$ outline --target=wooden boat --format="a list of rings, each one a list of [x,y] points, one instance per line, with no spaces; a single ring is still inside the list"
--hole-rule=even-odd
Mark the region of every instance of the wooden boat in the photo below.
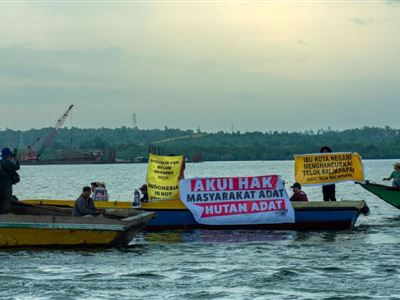
[[[217,229],[273,229],[296,230],[349,229],[354,226],[358,218],[360,213],[365,212],[367,208],[365,201],[348,201],[326,202],[321,201],[297,202],[292,202],[295,212],[295,223],[279,224],[273,224],[216,226],[204,225],[197,223],[190,212],[179,199],[174,200],[164,200],[156,202],[143,203],[139,210],[147,212],[156,212],[156,217],[149,221],[145,229],[150,230],[179,229],[192,229],[196,228]],[[61,205],[65,207],[72,206],[74,202],[62,200],[24,200],[25,203],[48,205]],[[132,202],[100,202],[96,202],[96,207],[131,208]]]
[[[381,199],[390,204],[398,209],[400,209],[400,189],[395,187],[388,186],[379,184],[371,183],[368,181],[364,182],[366,183],[359,183],[363,188],[374,194],[380,198]]]
[[[154,213],[148,212],[135,212],[127,210],[123,213],[116,211],[116,213],[109,212],[103,216],[89,217],[75,217],[71,216],[71,209],[67,209],[40,207],[32,207],[24,206],[13,210],[16,214],[13,213],[0,215],[0,247],[33,246],[125,246],[144,228],[146,224],[154,215]]]
[[[311,230],[334,229],[344,229],[353,227],[360,213],[365,209],[366,205],[365,201],[349,201],[327,202],[320,201],[304,202],[292,202],[295,213],[295,223],[273,224],[243,225],[215,226],[205,225],[197,223],[190,211],[186,209],[180,200],[165,200],[160,202],[148,203],[144,203],[141,208],[143,211],[155,211],[158,216],[147,225],[146,230],[175,229],[191,229],[195,228],[216,229],[269,229],[292,230]]]

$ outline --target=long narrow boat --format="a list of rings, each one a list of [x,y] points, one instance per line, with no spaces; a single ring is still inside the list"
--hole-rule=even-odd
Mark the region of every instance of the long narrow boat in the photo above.
[[[361,186],[365,189],[379,197],[381,199],[390,204],[398,209],[400,209],[400,189],[398,188],[393,187],[379,184],[371,183],[367,181],[365,182],[367,183],[360,183]]]
[[[195,228],[216,229],[268,229],[291,230],[311,230],[334,229],[345,229],[352,228],[355,224],[359,215],[366,207],[365,201],[349,201],[327,202],[320,201],[304,202],[292,202],[295,213],[295,223],[271,224],[243,225],[216,226],[204,225],[197,223],[190,211],[186,209],[180,200],[166,200],[158,202],[150,203],[144,203],[141,208],[143,211],[154,211],[158,214],[154,220],[150,221],[146,229],[149,230],[172,229],[191,229]]]
[[[73,217],[69,214],[67,217],[66,211],[61,211],[56,208],[49,212],[46,207],[40,208],[31,209],[31,214],[0,214],[0,247],[35,246],[124,246],[129,244],[138,232],[144,229],[145,225],[154,215],[154,213],[148,212],[139,212],[122,215],[109,213],[108,217],[104,216],[90,217]]]
[[[360,214],[367,209],[365,201],[348,201],[326,202],[321,201],[297,202],[292,202],[295,212],[295,223],[273,224],[216,226],[204,225],[197,223],[192,214],[179,199],[175,200],[164,200],[156,202],[142,203],[140,210],[147,212],[156,212],[156,217],[149,222],[145,229],[150,230],[179,229],[192,229],[196,228],[219,229],[272,229],[295,230],[345,229],[352,228],[355,224]],[[59,200],[24,200],[25,203],[40,205],[58,205],[67,207],[73,205],[73,201]],[[131,208],[132,203],[130,202],[96,202],[97,207]]]

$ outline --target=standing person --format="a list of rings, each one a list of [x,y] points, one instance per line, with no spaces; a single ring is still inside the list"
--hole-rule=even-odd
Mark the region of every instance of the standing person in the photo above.
[[[392,186],[398,188],[400,188],[400,163],[396,163],[395,165],[394,163],[394,170],[389,177],[385,178],[383,178],[384,182],[386,180],[393,180],[392,182]]]
[[[140,200],[142,201],[140,202],[148,202],[148,197],[147,184],[143,184],[139,189],[141,191],[142,195]]]
[[[136,189],[135,189],[133,197],[133,207],[140,207],[140,203],[143,202],[148,202],[147,185],[148,184],[143,184],[140,188]]]
[[[90,215],[95,216],[101,213],[101,211],[96,209],[93,199],[90,196],[91,192],[91,188],[89,186],[85,186],[82,190],[82,194],[77,198],[74,205],[73,212],[72,211],[73,216],[83,216]]]
[[[91,192],[92,190],[91,198],[95,201],[107,201],[109,200],[109,196],[108,191],[104,182],[92,182],[91,185]]]
[[[295,182],[291,187],[293,190],[293,194],[290,198],[290,201],[308,201],[308,198],[305,192],[301,190],[301,185],[297,182]]]
[[[185,178],[185,173],[184,175],[186,165],[185,156],[183,156],[183,159],[181,167],[179,176],[179,180],[181,180]]]
[[[322,187],[323,199],[325,201],[336,201],[335,190],[335,184],[331,184],[327,185],[323,185]],[[331,148],[327,146],[324,146],[320,148],[320,153],[331,153],[333,152]]]
[[[90,197],[93,197],[93,194],[96,188],[99,187],[99,183],[97,182],[91,182],[91,188],[92,196]]]
[[[7,213],[11,205],[12,197],[12,185],[19,182],[19,174],[15,171],[19,170],[20,166],[19,161],[15,158],[13,154],[9,148],[4,148],[1,150],[0,171],[0,213]]]

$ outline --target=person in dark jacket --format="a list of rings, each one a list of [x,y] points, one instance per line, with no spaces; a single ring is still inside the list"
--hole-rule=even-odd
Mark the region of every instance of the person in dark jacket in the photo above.
[[[336,201],[335,190],[335,184],[332,184],[328,185],[324,185],[322,186],[323,200],[326,201]],[[332,151],[332,149],[331,148],[327,146],[323,146],[320,150],[320,153],[331,153]]]
[[[15,178],[15,174],[19,178],[18,174],[16,172],[20,167],[18,160],[16,160],[13,154],[9,148],[4,148],[1,150],[0,171],[0,213],[7,213],[10,209],[12,198],[12,185],[16,183]]]
[[[139,189],[142,195],[140,199],[141,201],[142,202],[148,202],[148,197],[147,184],[143,184]]]
[[[72,211],[73,216],[83,216],[90,215],[95,216],[101,213],[101,211],[96,209],[94,203],[93,199],[90,197],[91,193],[91,189],[89,186],[85,186],[84,188],[83,186],[82,194],[76,200],[74,205],[73,212]]]

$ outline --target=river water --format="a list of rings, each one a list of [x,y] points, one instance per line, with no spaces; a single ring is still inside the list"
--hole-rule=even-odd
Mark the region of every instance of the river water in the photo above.
[[[348,200],[366,200],[372,212],[368,217],[360,216],[355,229],[342,231],[303,232],[289,231],[222,231],[196,230],[188,232],[172,231],[140,234],[128,249],[80,249],[74,250],[52,249],[17,249],[0,251],[0,299],[218,299],[400,299],[400,246],[400,212],[352,182],[337,184],[337,198]],[[133,190],[145,181],[147,164],[111,165],[23,166],[20,172],[21,182],[14,188],[14,194],[21,198],[73,199],[78,196],[82,187],[96,180],[105,181],[112,200],[130,200]],[[203,176],[244,176],[274,174],[281,174],[289,186],[293,181],[293,162],[283,161],[262,161],[258,162],[217,162],[186,165],[186,177]],[[364,160],[366,178],[379,183],[393,171],[393,160]],[[305,187],[305,191],[312,200],[321,200],[321,187]]]

